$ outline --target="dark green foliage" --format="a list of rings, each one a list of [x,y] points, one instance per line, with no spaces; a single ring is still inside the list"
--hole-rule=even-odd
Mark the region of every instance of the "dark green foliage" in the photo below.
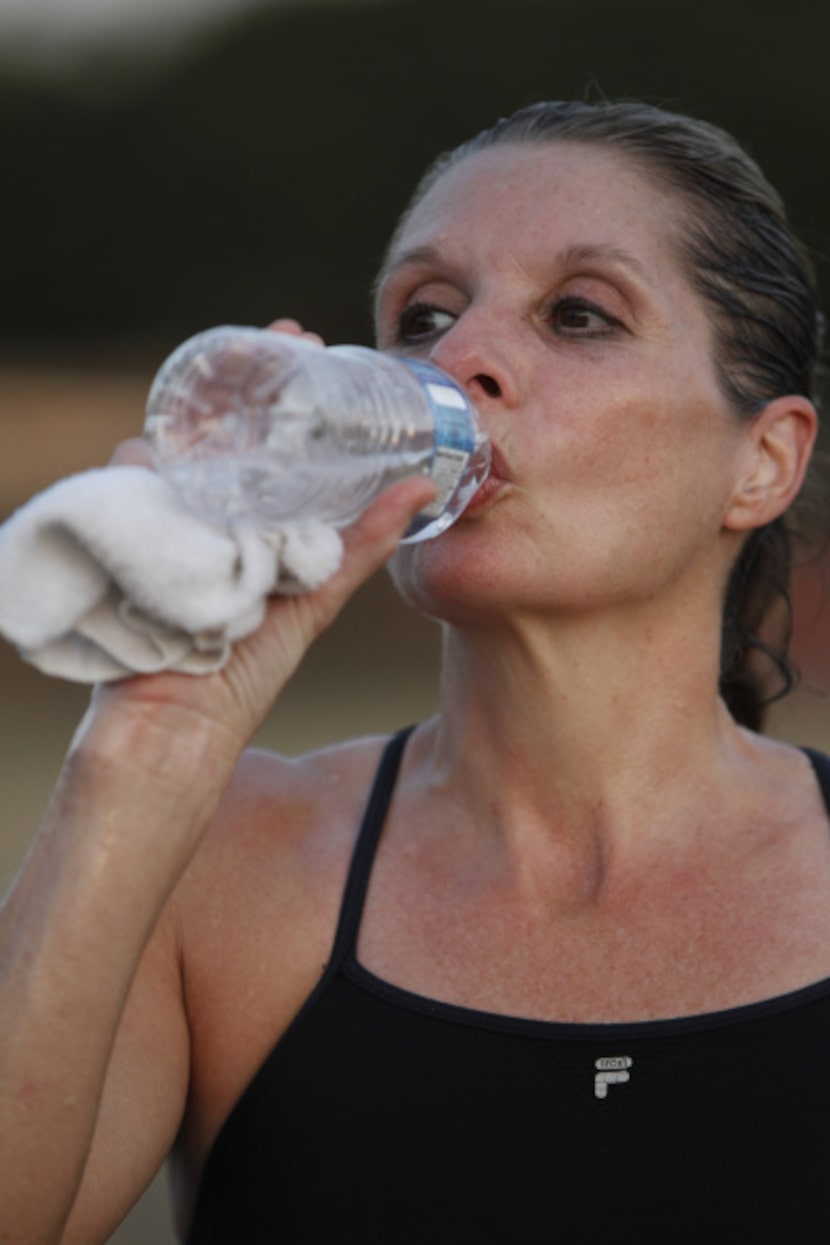
[[[3,163],[0,340],[9,352],[44,343],[57,350],[131,342],[158,352],[194,329],[219,321],[262,322],[277,314],[296,314],[334,340],[369,340],[368,289],[388,232],[424,165],[437,153],[508,111],[536,98],[601,94],[644,98],[709,118],[738,134],[785,195],[794,224],[814,250],[827,249],[830,232],[830,79],[826,72],[830,8],[810,1],[730,0],[672,7],[649,0],[599,0],[578,6],[543,0],[401,0],[362,7],[263,9],[149,71],[120,72],[116,63],[64,83],[37,82],[0,67],[0,151]]]

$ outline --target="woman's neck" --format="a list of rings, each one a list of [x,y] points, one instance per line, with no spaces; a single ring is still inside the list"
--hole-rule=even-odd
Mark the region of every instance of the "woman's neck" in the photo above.
[[[522,620],[507,629],[445,630],[441,714],[434,728],[430,776],[435,790],[444,789],[475,814],[478,824],[537,821],[577,835],[590,826],[592,833],[613,835],[655,823],[661,807],[700,803],[702,776],[713,793],[729,759],[746,747],[744,734],[735,726],[717,695],[719,635],[688,631],[684,623],[667,628],[666,618],[647,620],[640,611],[595,619]]]

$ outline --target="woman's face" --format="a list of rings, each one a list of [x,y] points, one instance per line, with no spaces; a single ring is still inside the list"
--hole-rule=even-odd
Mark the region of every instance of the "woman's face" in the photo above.
[[[694,575],[722,576],[737,547],[726,518],[748,437],[747,428],[730,409],[715,376],[711,329],[704,305],[683,274],[676,252],[683,206],[624,156],[592,146],[513,144],[474,154],[447,171],[417,206],[392,246],[379,287],[376,334],[381,349],[430,359],[466,386],[495,445],[494,474],[461,520],[438,540],[401,548],[392,569],[403,595],[428,612],[451,619],[485,607],[574,610],[662,592]]]

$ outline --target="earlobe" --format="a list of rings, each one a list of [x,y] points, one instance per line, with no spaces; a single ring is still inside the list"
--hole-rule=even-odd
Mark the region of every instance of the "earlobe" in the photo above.
[[[817,418],[815,407],[807,398],[800,395],[787,395],[775,399],[766,405],[753,422],[749,430],[751,439],[749,457],[745,471],[739,479],[724,520],[724,526],[732,530],[748,530],[771,522],[787,509],[799,492],[816,438]]]

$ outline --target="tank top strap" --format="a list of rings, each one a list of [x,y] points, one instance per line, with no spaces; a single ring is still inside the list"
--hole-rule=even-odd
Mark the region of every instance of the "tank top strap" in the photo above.
[[[802,750],[807,756],[812,764],[830,818],[830,757],[815,749],[803,746]]]
[[[382,831],[395,787],[405,746],[414,728],[410,726],[394,734],[384,748],[374,779],[356,842],[346,882],[331,956],[328,966],[328,975],[337,971],[355,948],[373,864]]]

